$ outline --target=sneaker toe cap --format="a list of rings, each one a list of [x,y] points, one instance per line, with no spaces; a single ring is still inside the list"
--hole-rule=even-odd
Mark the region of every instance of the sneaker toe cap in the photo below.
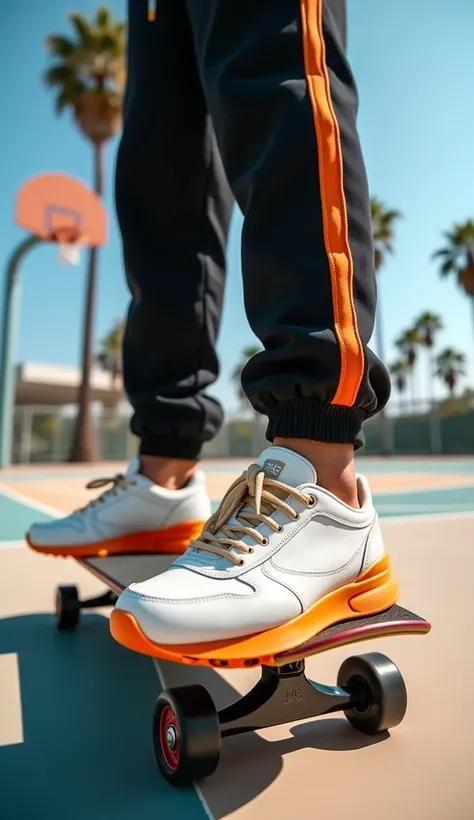
[[[70,517],[54,521],[35,523],[30,527],[27,533],[27,539],[32,546],[42,547],[53,546],[70,546],[82,543],[84,540],[84,529],[74,517]]]
[[[278,607],[266,605],[262,595],[248,585],[240,583],[237,579],[227,579],[223,582],[180,569],[176,569],[148,581],[128,587],[120,596],[116,604],[116,609],[126,612],[133,616],[144,635],[152,642],[165,645],[202,643],[237,638],[270,628],[298,614],[298,604],[292,595],[283,595]]]

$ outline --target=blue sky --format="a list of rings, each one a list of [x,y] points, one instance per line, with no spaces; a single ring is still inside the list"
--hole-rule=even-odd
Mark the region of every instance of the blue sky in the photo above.
[[[386,342],[390,360],[396,355],[390,343],[425,308],[442,314],[446,326],[438,344],[454,346],[468,353],[470,383],[474,381],[474,340],[468,301],[453,282],[440,281],[429,254],[440,245],[442,231],[458,220],[474,217],[473,105],[474,59],[471,36],[474,29],[474,3],[470,0],[349,0],[349,51],[360,92],[359,127],[372,193],[403,212],[404,218],[399,227],[396,254],[380,275],[380,296],[383,306]],[[43,170],[64,170],[89,181],[92,164],[91,148],[75,131],[68,114],[55,118],[52,95],[42,85],[41,74],[48,63],[43,41],[50,31],[68,33],[67,12],[71,7],[90,14],[97,4],[91,0],[50,0],[46,3],[19,0],[0,4],[0,91],[2,102],[2,130],[0,220],[2,261],[24,232],[13,224],[14,192],[28,176]],[[23,285],[21,323],[17,359],[63,364],[79,364],[85,276],[84,265],[78,268],[58,266],[56,249],[46,246],[33,251],[21,270]],[[235,406],[235,390],[229,376],[243,346],[254,342],[244,314],[240,273],[240,214],[235,212],[228,249],[229,271],[219,349],[223,372],[215,389],[227,407]],[[108,146],[106,202],[111,214],[111,239],[101,254],[96,329],[98,339],[125,310],[129,296],[124,281],[112,193],[116,142]],[[117,15],[125,14],[125,0],[110,0],[109,5]]]

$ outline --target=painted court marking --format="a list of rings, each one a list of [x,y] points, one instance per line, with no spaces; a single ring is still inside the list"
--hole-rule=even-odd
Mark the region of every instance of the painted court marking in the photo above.
[[[6,711],[10,718],[0,726],[0,747],[23,743],[23,722],[20,681],[18,658],[16,654],[0,654],[0,678],[2,682],[1,700],[9,705]],[[1,487],[0,494],[14,503],[46,514],[52,518],[61,517],[64,513],[41,503],[28,499],[20,494],[5,488]],[[215,820],[198,784],[194,783],[194,791],[208,820]],[[24,540],[0,541],[0,550],[6,549],[25,548]],[[154,663],[153,665],[162,689],[166,688],[158,664]]]
[[[0,666],[1,694],[2,704],[6,704],[7,708],[2,708],[2,714],[7,714],[8,718],[0,723],[0,747],[22,744],[24,740],[21,686],[18,657],[15,653],[8,653],[0,655]],[[36,510],[52,518],[57,518],[63,516],[63,512],[33,500],[27,499],[19,493],[0,487],[0,501],[2,496],[12,502],[15,506],[19,505],[26,510]],[[208,820],[216,820],[213,815],[203,795],[199,784],[193,784],[195,793],[201,807]],[[25,540],[14,540],[4,541],[0,540],[0,551],[8,549],[25,548]],[[157,675],[162,689],[166,688],[158,664],[152,664]],[[180,817],[179,795],[177,795],[177,813]],[[1,519],[0,521],[0,538],[1,540]]]
[[[18,540],[14,541],[0,541],[0,549],[17,548],[26,546],[25,545],[25,541],[23,540]]]
[[[41,502],[28,498],[25,496],[0,484],[0,494],[24,506],[37,510],[46,514],[53,518],[60,517],[62,513],[57,509],[44,504]]]
[[[207,817],[211,820],[215,820],[215,819],[205,799],[200,787],[198,783],[194,782],[193,785],[196,792],[198,798]],[[155,669],[162,691],[163,691],[167,688],[158,660],[154,658],[152,658],[153,665]]]
[[[2,711],[3,718],[0,724],[0,747],[22,743],[24,739],[22,706],[18,655],[14,653],[0,654],[1,699],[4,703],[8,704],[8,708]]]
[[[403,491],[392,491],[384,490],[374,493],[374,503],[381,518],[386,522],[410,523],[422,517],[424,521],[435,520],[448,516],[459,517],[469,517],[474,514],[474,485],[458,484],[454,486],[435,488],[422,486]],[[2,513],[0,519],[0,549],[22,547],[24,543],[22,536],[34,518],[33,511],[40,513],[43,520],[58,518],[65,515],[63,511],[0,484],[0,509]],[[212,507],[215,511],[219,502],[214,499]],[[10,512],[8,505],[9,500],[12,504]],[[13,518],[13,532],[11,527]]]
[[[474,486],[461,484],[447,488],[437,488],[425,487],[421,485],[403,492],[384,490],[374,494],[374,502],[384,522],[396,523],[401,525],[449,519],[474,519]],[[0,484],[0,511],[4,500],[4,512],[0,517],[0,551],[26,546],[19,533],[2,540],[2,521],[5,513],[10,518],[8,504],[11,504],[12,513],[20,526],[25,522],[25,531],[38,512],[43,519],[63,517],[65,513],[54,507],[25,496],[20,492]],[[16,719],[3,726],[0,735],[0,745],[9,745],[23,742],[23,718],[21,712],[21,697],[17,655],[12,654],[0,656],[0,679],[5,682],[5,687],[2,691],[2,700],[6,696]],[[199,785],[194,783],[194,791],[204,814],[210,820],[215,820]],[[162,687],[166,686],[160,666],[154,660],[154,667]],[[457,463],[452,470],[459,472]],[[419,462],[416,471],[421,472]],[[176,809],[179,814],[179,800]]]

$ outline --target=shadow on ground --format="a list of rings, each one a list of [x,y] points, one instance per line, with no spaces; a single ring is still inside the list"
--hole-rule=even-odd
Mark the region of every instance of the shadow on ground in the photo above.
[[[194,789],[176,791],[160,777],[154,759],[151,736],[151,720],[159,683],[152,665],[148,659],[129,652],[111,640],[106,618],[98,615],[84,615],[77,633],[59,633],[51,616],[42,614],[0,619],[0,653],[17,653],[20,673],[22,715],[24,739],[22,743],[0,747],[0,800],[2,816],[11,820],[30,820],[36,818],[79,820],[101,818],[155,820],[171,815],[184,820],[201,820],[205,815]]]

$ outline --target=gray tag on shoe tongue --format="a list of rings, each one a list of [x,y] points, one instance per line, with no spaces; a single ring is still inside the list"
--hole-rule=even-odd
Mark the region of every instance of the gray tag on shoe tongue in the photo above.
[[[282,471],[286,465],[284,462],[277,460],[271,459],[267,459],[264,463],[262,469],[270,478],[278,479]]]
[[[260,456],[258,462],[262,471],[271,479],[296,487],[302,484],[311,483],[316,483],[316,473],[312,465],[302,456],[295,452],[283,447],[273,445],[265,450]]]

